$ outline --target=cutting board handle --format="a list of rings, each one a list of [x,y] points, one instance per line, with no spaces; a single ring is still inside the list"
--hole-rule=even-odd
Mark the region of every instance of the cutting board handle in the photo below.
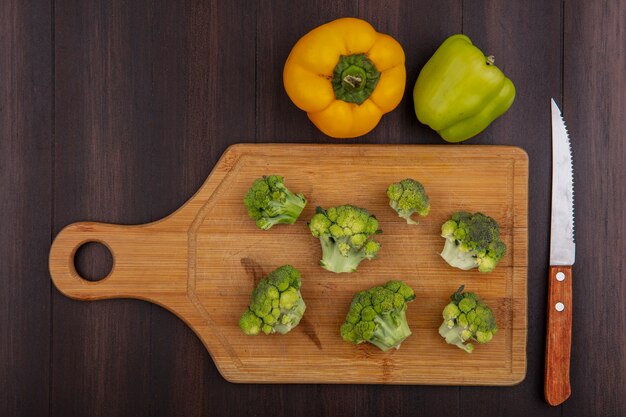
[[[174,233],[165,237],[149,224],[144,225],[130,226],[91,222],[80,222],[66,226],[56,237],[50,250],[49,264],[52,281],[61,292],[71,298],[82,300],[91,300],[111,298],[138,298],[154,301],[156,293],[169,293],[184,290],[185,276],[179,272],[185,270],[186,254],[173,249],[176,243],[185,238],[184,234]],[[83,245],[90,242],[102,243],[112,253],[113,263],[111,270],[106,277],[98,281],[90,281],[83,278],[76,270],[74,260],[77,250]],[[165,246],[167,253],[157,248],[157,242]],[[167,244],[168,240],[173,241],[171,246]]]

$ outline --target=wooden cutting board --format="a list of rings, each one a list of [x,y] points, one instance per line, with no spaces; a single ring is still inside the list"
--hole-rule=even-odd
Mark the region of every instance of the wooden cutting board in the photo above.
[[[279,383],[359,383],[480,385],[511,385],[524,380],[526,369],[527,303],[527,218],[528,158],[520,148],[501,146],[441,145],[315,145],[239,144],[227,149],[200,190],[182,207],[166,218],[149,224],[131,226],[86,222],[70,224],[58,234],[50,251],[50,270],[53,282],[62,293],[74,299],[138,298],[163,306],[185,321],[203,342],[223,377],[232,382]],[[391,279],[403,279],[413,287],[418,297],[408,306],[407,315],[413,333],[397,351],[383,352],[368,343],[356,346],[343,342],[338,332],[354,293]],[[364,260],[355,274],[334,274],[318,267],[321,251],[319,241],[311,236],[306,224],[317,206],[326,207],[349,203],[366,208],[378,217],[383,233],[376,238],[383,245],[377,260]],[[238,329],[238,318],[245,311],[254,283],[276,267],[292,263],[303,275],[302,293],[308,308],[300,325],[285,336],[246,336]],[[481,211],[497,219],[508,252],[491,275],[451,268],[438,256],[445,242],[440,236],[440,226],[453,211]],[[499,331],[490,344],[478,346],[472,355],[446,343],[438,334],[442,310],[452,293],[462,284],[480,295],[495,311]],[[310,201],[296,225],[280,225],[262,232],[247,215],[242,199],[254,179],[267,174],[283,174],[289,189],[304,194]],[[431,200],[431,214],[417,226],[407,225],[388,205],[386,186],[409,176],[423,182]],[[107,245],[114,259],[112,272],[100,282],[82,280],[74,268],[74,255],[81,245],[92,240]]]

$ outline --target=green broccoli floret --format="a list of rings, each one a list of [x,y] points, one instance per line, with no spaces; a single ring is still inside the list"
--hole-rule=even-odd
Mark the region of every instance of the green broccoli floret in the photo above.
[[[451,302],[443,309],[443,322],[439,329],[439,334],[445,339],[448,344],[455,345],[469,353],[474,350],[473,344],[468,342],[470,339],[482,344],[489,342],[498,329],[496,323],[492,310],[473,293],[463,293],[464,286],[462,285],[455,293],[451,295]]]
[[[425,192],[423,185],[419,182],[409,178],[396,183],[391,184],[387,190],[387,195],[390,200],[390,206],[398,213],[399,217],[404,218],[408,224],[417,224],[419,223],[410,217],[415,213],[423,217],[427,216],[430,210],[429,199]]]
[[[240,317],[239,326],[246,335],[257,335],[262,331],[266,334],[278,333],[285,334],[298,325],[306,309],[306,306],[300,292],[301,282],[301,276],[299,271],[290,265],[286,265],[278,268],[262,279],[251,294],[249,309]]]
[[[365,291],[358,292],[354,297],[344,323],[340,329],[340,334],[345,341],[357,344],[368,342],[373,344],[384,351],[394,348],[398,349],[400,345],[411,333],[406,317],[406,303],[413,300],[415,296],[413,289],[401,281],[389,281],[383,286],[377,286]]]
[[[316,213],[309,222],[309,227],[313,236],[320,238],[322,250],[322,259],[319,264],[324,268],[334,273],[355,272],[362,259],[373,259],[380,248],[380,244],[370,238],[373,235],[382,231],[378,230],[378,222],[375,216],[369,214],[367,210],[349,205],[328,208],[327,210],[317,207]]]
[[[306,198],[301,194],[294,194],[287,189],[284,183],[284,177],[276,175],[271,175],[256,179],[244,198],[244,203],[248,211],[249,216],[256,221],[257,226],[262,230],[266,230],[277,224],[291,224],[295,223],[307,203]]]
[[[446,240],[441,256],[451,266],[464,270],[468,270],[478,267],[479,272],[490,272],[494,270],[497,264],[506,252],[506,245],[500,240],[499,227],[494,219],[481,213],[456,212],[441,228],[441,234]]]

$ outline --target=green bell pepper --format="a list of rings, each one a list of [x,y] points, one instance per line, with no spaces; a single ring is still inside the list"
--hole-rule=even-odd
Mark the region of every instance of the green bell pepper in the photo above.
[[[466,35],[457,34],[447,38],[422,69],[419,75],[413,92],[415,112],[420,122],[429,126],[440,134],[443,139],[449,142],[461,142],[483,131],[490,123],[509,109],[515,99],[515,88],[512,82],[496,67],[492,56],[486,57],[471,41]]]

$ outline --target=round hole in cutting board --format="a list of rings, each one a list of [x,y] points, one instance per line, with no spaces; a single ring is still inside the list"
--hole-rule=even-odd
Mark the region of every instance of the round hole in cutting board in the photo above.
[[[74,265],[77,272],[82,278],[88,281],[99,281],[105,278],[111,272],[113,265],[113,256],[109,249],[101,243],[92,241],[82,244],[76,251],[74,261]]]

